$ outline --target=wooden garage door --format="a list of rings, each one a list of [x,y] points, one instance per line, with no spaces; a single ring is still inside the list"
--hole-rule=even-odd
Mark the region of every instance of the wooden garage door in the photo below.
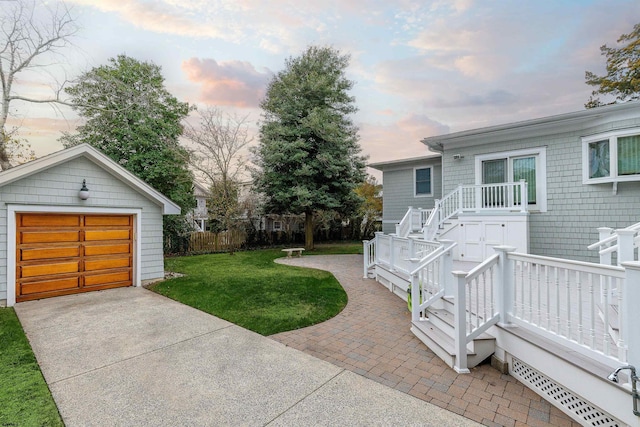
[[[17,216],[16,245],[16,302],[55,296],[132,285],[133,241],[133,215],[96,215],[24,213]]]

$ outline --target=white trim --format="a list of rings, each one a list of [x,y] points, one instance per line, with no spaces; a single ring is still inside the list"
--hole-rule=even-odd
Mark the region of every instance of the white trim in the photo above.
[[[413,168],[413,196],[416,198],[433,197],[433,187],[434,179],[433,172],[433,168],[432,164],[427,166],[417,166]],[[417,194],[417,170],[421,170],[424,169],[430,169],[430,184],[429,193],[421,194]]]
[[[283,231],[283,221],[281,220],[274,220],[272,225],[273,231]],[[279,225],[277,228],[276,224],[280,224]]]
[[[640,135],[640,128],[635,128],[612,131],[589,136],[582,138],[582,164],[583,184],[592,184],[618,182],[640,181],[640,174],[619,176],[618,173],[618,160],[617,141],[618,137],[623,137],[627,136]],[[594,178],[589,178],[589,154],[588,147],[590,143],[609,140],[609,170],[610,174],[608,177]]]
[[[172,214],[180,214],[181,209],[178,205],[133,174],[93,147],[87,144],[82,144],[77,146],[62,150],[4,171],[0,175],[0,187],[33,174],[38,173],[54,166],[79,157],[84,157],[91,161],[128,185],[146,195],[147,197],[163,207],[163,214],[167,215]]]
[[[487,160],[500,159],[504,158],[509,160],[513,158],[528,156],[536,156],[536,193],[537,203],[533,205],[529,205],[529,210],[543,212],[547,212],[547,193],[546,146],[527,149],[490,153],[475,156],[475,185],[482,185],[482,162]],[[512,180],[511,167],[511,162],[508,162],[509,174],[508,179]]]
[[[138,287],[142,284],[141,280],[142,216],[142,209],[124,208],[110,208],[88,207],[65,206],[45,205],[29,205],[7,204],[7,272],[6,276],[7,298],[7,306],[11,306],[15,305],[16,299],[15,291],[16,279],[16,213],[40,212],[54,213],[69,213],[86,214],[90,213],[111,214],[126,214],[134,216],[134,244],[132,284]]]

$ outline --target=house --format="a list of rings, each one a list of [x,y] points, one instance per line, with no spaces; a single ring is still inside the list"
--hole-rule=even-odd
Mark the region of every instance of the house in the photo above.
[[[180,207],[91,146],[83,144],[48,155],[0,173],[0,237],[0,300],[11,306],[20,301],[126,286],[137,286],[164,277],[162,224],[164,215],[180,214]]]
[[[394,233],[396,224],[400,223],[409,206],[426,209],[433,209],[436,199],[442,198],[442,170],[440,153],[426,156],[386,162],[372,163],[367,166],[383,172],[383,208],[382,231],[386,233]]]
[[[202,185],[194,181],[194,196],[196,200],[196,207],[187,216],[192,223],[196,231],[203,232],[208,229],[209,214],[208,210],[207,201],[209,194],[208,190]]]
[[[364,244],[364,276],[374,278],[411,304],[411,331],[459,374],[490,358],[493,365],[515,377],[582,425],[640,425],[639,404],[635,366],[640,366],[640,311],[636,309],[640,296],[640,262],[638,254],[640,227],[640,102],[630,102],[555,116],[425,138],[421,141],[432,151],[441,154],[441,196],[430,205],[418,205],[409,196],[397,196],[399,186],[414,198],[418,178],[413,169],[424,167],[412,159],[375,164],[383,172],[384,204],[392,205],[384,211],[384,219],[396,221],[400,214],[392,207],[405,197],[408,205],[396,228]],[[627,375],[617,383],[620,371]]]

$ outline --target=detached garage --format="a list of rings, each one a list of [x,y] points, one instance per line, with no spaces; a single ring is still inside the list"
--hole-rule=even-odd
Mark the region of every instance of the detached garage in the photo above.
[[[30,300],[126,286],[139,286],[145,282],[162,278],[164,273],[163,258],[162,215],[180,214],[180,208],[164,196],[91,146],[84,144],[50,155],[0,173],[0,300],[10,306],[18,302]]]

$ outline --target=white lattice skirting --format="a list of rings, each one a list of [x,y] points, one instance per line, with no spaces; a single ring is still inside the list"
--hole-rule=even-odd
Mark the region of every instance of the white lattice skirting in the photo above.
[[[553,381],[547,377],[516,358],[512,358],[511,375],[532,389],[580,423],[586,426],[621,427],[625,425],[604,411]]]

